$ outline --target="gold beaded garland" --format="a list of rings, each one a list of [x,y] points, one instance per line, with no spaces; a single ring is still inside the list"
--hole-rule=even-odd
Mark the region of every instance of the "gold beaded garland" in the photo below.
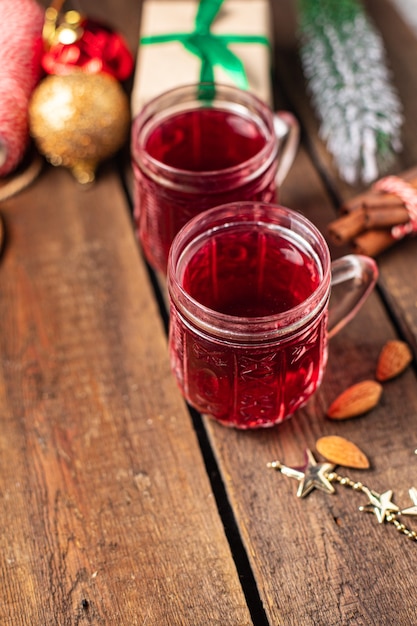
[[[409,494],[414,506],[401,509],[392,500],[392,490],[387,490],[380,494],[359,481],[354,481],[347,476],[342,476],[334,471],[335,465],[328,463],[318,463],[308,448],[305,454],[305,461],[303,466],[294,468],[286,466],[277,460],[268,463],[268,467],[274,469],[291,478],[296,479],[299,483],[297,496],[303,498],[310,494],[315,488],[330,494],[336,493],[332,483],[337,483],[356,492],[361,493],[369,499],[365,505],[359,507],[360,511],[374,514],[380,524],[386,522],[392,524],[398,532],[413,541],[417,541],[417,532],[411,529],[399,520],[399,516],[417,516],[417,489],[413,487],[409,489]]]

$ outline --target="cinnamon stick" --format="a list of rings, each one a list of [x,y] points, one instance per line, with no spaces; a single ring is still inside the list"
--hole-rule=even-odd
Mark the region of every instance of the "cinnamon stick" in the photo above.
[[[348,213],[333,221],[328,227],[328,232],[334,243],[341,245],[349,241],[365,229],[365,214],[363,210],[359,209],[358,210]]]
[[[353,248],[356,253],[365,255],[375,257],[392,246],[396,241],[392,236],[389,230],[384,230],[369,230],[361,234],[353,240]]]
[[[404,202],[399,195],[388,193],[378,189],[378,185],[374,185],[366,192],[360,194],[344,203],[340,210],[342,215],[328,225],[328,234],[335,244],[350,243],[356,252],[371,256],[376,256],[393,245],[398,240],[392,235],[394,227],[409,223],[410,215]],[[417,166],[401,174],[401,178],[417,191]]]
[[[356,237],[363,231],[375,229],[387,229],[394,226],[407,223],[409,220],[409,215],[404,206],[397,206],[387,209],[386,207],[362,208],[343,215],[329,224],[328,229],[329,236],[335,244],[340,245],[348,242]]]
[[[379,193],[377,194],[373,194],[363,200],[363,208],[384,207],[388,209],[404,206],[402,200],[397,196],[393,194],[383,193]]]
[[[368,192],[368,193],[360,195],[345,203],[341,208],[342,213],[349,213],[362,208],[371,208],[376,206],[380,207],[384,206],[388,208],[404,206],[400,198],[397,195],[380,192]]]
[[[406,208],[402,206],[398,207],[393,207],[389,209],[385,207],[375,208],[367,208],[363,210],[364,216],[365,229],[372,229],[389,228],[401,224],[406,224],[409,220],[409,214]]]

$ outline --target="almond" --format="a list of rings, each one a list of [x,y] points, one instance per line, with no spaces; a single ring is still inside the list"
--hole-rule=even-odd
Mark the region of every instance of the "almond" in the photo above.
[[[348,388],[337,397],[331,404],[327,412],[327,416],[332,419],[342,420],[347,419],[361,415],[369,411],[377,405],[382,393],[382,385],[376,381],[372,380],[364,380]]]
[[[316,447],[318,451],[324,458],[333,463],[350,468],[363,469],[368,469],[370,465],[369,461],[365,454],[352,442],[340,436],[325,436],[318,439],[316,443]]]
[[[411,362],[413,357],[412,352],[407,343],[399,340],[391,340],[384,345],[380,353],[377,364],[376,373],[377,380],[382,382],[394,378],[404,371]]]

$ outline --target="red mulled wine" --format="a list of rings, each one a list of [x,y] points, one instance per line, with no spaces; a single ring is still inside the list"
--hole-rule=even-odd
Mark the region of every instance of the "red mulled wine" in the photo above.
[[[210,240],[202,245],[190,259],[184,272],[182,286],[188,294],[202,305],[226,315],[242,317],[258,317],[274,315],[290,310],[304,301],[313,293],[319,284],[321,278],[316,262],[301,248],[284,233],[265,230],[254,224],[248,233],[246,224],[242,230],[220,231],[212,236]]]
[[[255,156],[266,144],[265,134],[257,123],[250,118],[246,118],[231,111],[212,108],[198,108],[173,115],[161,121],[159,125],[152,130],[145,144],[145,149],[152,158],[172,168],[196,172],[207,172],[227,169],[235,166]]]

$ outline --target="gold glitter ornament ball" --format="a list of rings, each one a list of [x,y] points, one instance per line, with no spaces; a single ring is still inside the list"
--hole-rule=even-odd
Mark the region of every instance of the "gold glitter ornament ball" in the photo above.
[[[80,71],[65,75],[51,75],[42,80],[33,93],[29,105],[29,117],[30,131],[40,153],[54,166],[63,166],[71,170],[75,178],[82,184],[93,182],[99,163],[116,153],[123,145],[128,135],[130,124],[130,110],[129,101],[119,82],[114,78],[104,73],[90,74]]]

